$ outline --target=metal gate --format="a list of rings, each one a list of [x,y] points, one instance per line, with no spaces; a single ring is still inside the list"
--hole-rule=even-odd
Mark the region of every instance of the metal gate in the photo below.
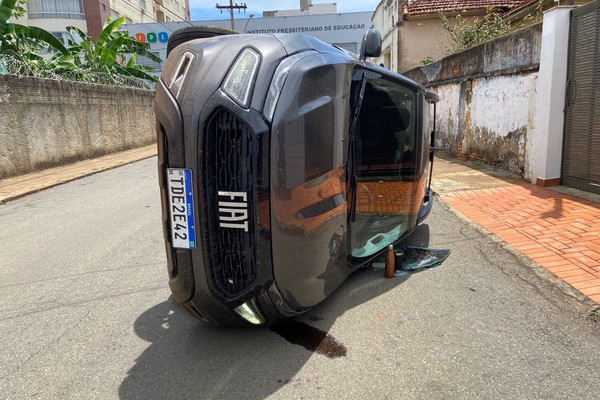
[[[571,15],[567,96],[562,174],[562,185],[600,194],[600,0],[598,0],[574,10]]]

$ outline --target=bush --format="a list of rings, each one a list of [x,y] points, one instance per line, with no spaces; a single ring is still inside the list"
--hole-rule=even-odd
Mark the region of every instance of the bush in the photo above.
[[[467,17],[467,12],[464,10],[458,13],[452,22],[446,16],[440,15],[444,28],[448,33],[451,43],[446,52],[448,54],[457,53],[486,42],[509,33],[513,30],[511,23],[503,18],[500,13],[490,7],[483,18],[475,17],[471,19]]]

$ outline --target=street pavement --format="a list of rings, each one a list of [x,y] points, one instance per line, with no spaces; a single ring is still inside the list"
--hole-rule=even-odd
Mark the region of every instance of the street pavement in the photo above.
[[[445,198],[471,191],[518,187],[523,181],[480,165],[438,159],[433,179],[439,196],[430,217],[410,236],[410,244],[451,249],[452,254],[441,266],[388,280],[378,268],[364,269],[353,275],[331,296],[297,321],[325,334],[345,350],[345,355],[332,358],[294,343],[270,329],[213,329],[190,318],[172,301],[167,284],[155,158],[150,158],[27,195],[21,194],[0,206],[0,329],[3,350],[0,354],[0,399],[332,399],[596,399],[600,386],[597,364],[600,354],[600,335],[592,301],[569,293],[541,266],[446,203]],[[55,182],[58,174],[49,174]]]
[[[600,316],[600,195],[564,187],[542,188],[529,184],[521,177],[479,162],[461,160],[441,155],[434,162],[432,187],[439,199],[458,215],[475,224],[477,228],[494,236],[517,254],[533,260],[533,269],[555,284],[566,296],[565,300],[572,302],[586,314]],[[34,172],[0,181],[0,204],[44,189],[156,155],[156,145],[150,145],[94,159],[81,161],[73,164]]]
[[[110,154],[97,158],[84,160],[65,165],[33,172],[0,180],[0,204],[42,190],[46,189],[87,176],[151,157],[156,155],[156,144],[150,145]]]

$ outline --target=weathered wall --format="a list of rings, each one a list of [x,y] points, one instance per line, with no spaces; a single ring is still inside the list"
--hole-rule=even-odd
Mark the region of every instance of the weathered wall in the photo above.
[[[0,75],[0,179],[78,160],[124,150],[155,142],[155,120],[152,104],[154,95],[153,91],[82,83],[5,75]]]
[[[427,86],[442,97],[438,108],[437,146],[444,147],[451,154],[481,159],[501,164],[512,171],[525,174],[527,161],[527,135],[534,119],[541,43],[541,24],[537,24],[493,41],[445,58],[435,63],[408,71],[405,75]]]

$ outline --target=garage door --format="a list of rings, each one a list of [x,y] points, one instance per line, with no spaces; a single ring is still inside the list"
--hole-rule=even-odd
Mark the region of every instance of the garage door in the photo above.
[[[600,194],[600,0],[596,1],[572,11],[571,22],[567,106],[566,111],[564,152],[563,157],[562,185],[568,186]]]

